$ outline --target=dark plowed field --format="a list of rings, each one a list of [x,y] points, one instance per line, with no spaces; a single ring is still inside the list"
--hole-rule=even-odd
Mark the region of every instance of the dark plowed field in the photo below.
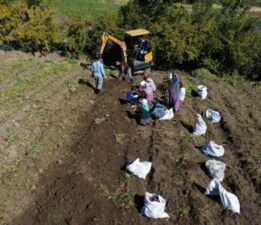
[[[1,197],[6,201],[0,207],[2,224],[15,225],[83,225],[184,224],[209,224],[217,225],[221,224],[256,225],[260,224],[260,164],[261,106],[260,97],[261,85],[238,81],[233,87],[225,81],[214,78],[201,80],[180,71],[180,76],[188,86],[188,95],[180,110],[171,121],[158,122],[152,125],[144,127],[137,124],[132,106],[120,104],[129,87],[126,82],[112,78],[105,81],[104,91],[99,97],[94,96],[90,83],[85,83],[91,80],[86,70],[81,69],[79,65],[74,65],[74,75],[66,77],[73,83],[66,92],[61,79],[51,78],[55,81],[46,86],[47,93],[55,93],[44,95],[44,88],[40,91],[46,100],[33,107],[36,112],[23,111],[20,119],[18,109],[10,115],[4,116],[11,107],[6,105],[3,109],[3,118],[1,125],[6,131],[5,135],[13,129],[18,129],[27,139],[30,135],[33,140],[30,144],[37,144],[39,139],[34,139],[46,134],[49,141],[42,142],[38,153],[29,151],[26,140],[21,138],[16,142],[2,145],[1,151],[5,151],[12,146],[22,146],[23,152],[10,159],[10,154],[6,156],[10,161],[2,161],[8,168],[19,160],[16,170],[1,175]],[[227,166],[222,184],[227,190],[238,196],[241,204],[241,214],[238,215],[222,208],[217,199],[206,197],[204,192],[211,179],[206,172],[204,165],[209,158],[200,152],[199,147],[211,140],[223,145],[226,153],[219,160],[225,162]],[[144,195],[146,191],[160,193],[167,201],[166,211],[170,214],[170,219],[156,220],[148,219],[140,215]],[[222,115],[222,122],[212,125],[204,116],[208,129],[206,136],[197,137],[191,134],[197,113],[204,113],[209,108],[217,109]],[[141,180],[128,174],[122,169],[125,163],[136,158],[151,161],[153,168],[146,180]],[[209,95],[205,102],[191,95],[192,88],[202,83],[208,85]],[[154,71],[153,76],[157,84],[161,83],[168,73]],[[37,110],[43,109],[47,104],[56,108],[38,118]],[[17,116],[15,128],[8,128],[8,121],[12,119],[12,115]],[[136,84],[141,80],[141,76],[135,76]],[[20,102],[22,108],[26,108],[26,101]],[[3,132],[2,143],[8,142]],[[81,85],[73,80],[84,79]],[[156,97],[161,97],[159,90]],[[23,131],[21,127],[28,128]]]

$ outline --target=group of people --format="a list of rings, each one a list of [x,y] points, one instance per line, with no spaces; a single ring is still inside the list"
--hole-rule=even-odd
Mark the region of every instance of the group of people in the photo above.
[[[104,69],[103,60],[101,56],[97,56],[96,60],[92,63],[91,69],[92,77],[94,78],[95,82],[95,92],[96,94],[100,94],[101,91],[103,86],[103,82],[107,77]],[[130,83],[132,84],[133,82],[132,77],[132,73],[131,68],[127,62],[121,61],[123,62],[116,61],[116,65],[119,67],[120,73],[122,80],[125,80],[126,77],[128,77]]]
[[[156,95],[157,89],[155,83],[151,77],[149,72],[145,72],[143,79],[137,89],[133,84],[132,74],[130,66],[125,62],[116,62],[117,67],[119,65],[120,75],[124,81],[127,75],[132,85],[132,89],[128,92],[126,98],[126,102],[137,106],[136,110],[139,121],[140,124],[145,125],[150,124],[154,120],[159,119],[164,116],[164,108],[162,104],[157,100]],[[166,89],[165,96],[168,102],[168,107],[173,109],[174,113],[178,111],[181,103],[180,96],[180,89],[184,86],[173,69],[169,77],[168,85]],[[100,94],[103,84],[103,80],[106,76],[101,56],[95,61],[93,62],[91,70],[92,71],[92,75],[95,81],[96,86],[95,90],[96,94]]]
[[[137,105],[136,110],[139,122],[141,125],[145,125],[149,124],[154,120],[159,119],[163,117],[165,112],[164,107],[156,98],[156,93],[157,89],[155,84],[149,73],[145,73],[143,79],[140,83],[139,89],[133,89],[127,93],[126,102],[135,105]],[[178,78],[174,70],[170,74],[167,88],[165,93],[165,97],[168,101],[168,107],[173,109],[174,112],[177,112],[179,109],[181,101],[180,98],[180,90],[183,86],[182,82]]]

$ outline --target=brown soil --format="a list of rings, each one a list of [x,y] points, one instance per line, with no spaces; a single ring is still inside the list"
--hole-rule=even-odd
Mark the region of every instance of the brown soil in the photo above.
[[[15,213],[8,213],[1,224],[16,225],[87,225],[180,224],[184,225],[195,224],[239,224],[260,224],[261,219],[260,212],[260,139],[261,131],[260,96],[261,86],[243,82],[236,89],[223,82],[208,82],[209,96],[203,103],[197,96],[186,99],[180,110],[172,121],[161,122],[145,127],[138,125],[135,120],[133,110],[129,105],[122,105],[120,100],[129,88],[126,82],[115,79],[110,79],[105,82],[104,91],[99,97],[93,96],[92,90],[85,86],[81,86],[69,97],[75,102],[79,97],[85,98],[80,105],[72,105],[71,116],[77,115],[77,119],[72,121],[73,130],[68,137],[65,136],[54,145],[46,146],[46,158],[51,161],[44,170],[39,162],[29,167],[25,167],[29,170],[22,175],[22,179],[32,179],[29,171],[37,171],[38,179],[34,180],[35,188],[24,190],[25,195],[20,191],[20,199],[28,198],[27,204],[23,206],[15,199],[9,203],[23,208],[22,213],[14,217]],[[218,199],[210,198],[204,195],[204,189],[211,180],[206,173],[204,164],[209,158],[200,153],[198,148],[210,140],[225,146],[225,154],[220,160],[226,163],[225,179],[222,183],[225,188],[238,196],[241,204],[241,215],[234,214],[220,206]],[[143,203],[143,196],[146,191],[160,193],[167,201],[166,211],[171,215],[167,220],[151,220],[140,215],[139,211]],[[191,133],[197,113],[205,112],[207,108],[217,109],[221,112],[223,119],[220,124],[212,124],[207,121],[208,129],[207,134],[203,137],[194,137]],[[152,161],[153,169],[145,181],[126,174],[122,167],[128,160],[137,159]],[[68,98],[55,99],[49,101],[59,101],[59,108],[50,120],[49,124],[55,123],[64,107],[69,107]],[[166,73],[154,72],[154,77],[157,83],[161,82]],[[181,77],[186,77],[194,86],[202,82],[183,73]],[[40,134],[45,135],[41,131],[45,126],[40,126]],[[136,76],[135,81],[139,81],[142,77]],[[32,123],[37,127],[37,118]],[[31,198],[27,197],[30,192]]]

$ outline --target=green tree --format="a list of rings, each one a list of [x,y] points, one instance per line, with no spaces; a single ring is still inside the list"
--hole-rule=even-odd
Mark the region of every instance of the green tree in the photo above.
[[[60,33],[59,26],[53,19],[53,13],[49,9],[42,7],[38,7],[36,6],[29,8],[28,4],[26,0],[19,0],[11,2],[10,4],[2,4],[0,8],[0,40],[4,43],[8,44],[12,44],[13,46],[18,47],[26,51],[30,51],[34,52],[39,51],[48,51],[57,45],[60,41]]]
[[[153,32],[153,36],[152,41],[154,49],[156,61],[156,64],[163,68],[176,66],[175,65],[194,61],[198,57],[199,53],[197,46],[198,41],[196,35],[196,31],[195,27],[191,24],[189,12],[183,7],[175,7],[170,8],[166,13],[166,15],[159,20],[152,28]]]
[[[160,18],[165,12],[167,10],[169,6],[173,5],[173,4],[178,1],[166,0],[130,0],[127,4],[122,6],[120,10],[120,15],[121,19],[120,26],[123,26],[129,28],[141,27],[148,28]]]

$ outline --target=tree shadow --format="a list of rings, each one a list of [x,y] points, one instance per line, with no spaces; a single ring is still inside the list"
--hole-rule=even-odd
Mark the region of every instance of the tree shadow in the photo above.
[[[188,124],[189,123],[187,123],[183,121],[179,122],[182,123],[180,124],[190,132],[188,133],[193,133],[193,126]]]
[[[135,194],[134,196],[134,200],[135,206],[138,212],[140,213],[142,208],[144,205],[144,196],[139,195]]]

